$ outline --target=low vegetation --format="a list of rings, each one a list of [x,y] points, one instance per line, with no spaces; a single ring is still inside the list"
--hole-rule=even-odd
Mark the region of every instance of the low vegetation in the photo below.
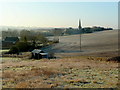
[[[31,59],[11,58],[3,58],[3,88],[117,88],[119,84],[118,81],[118,63],[116,62],[107,61],[106,62],[107,58],[99,57],[92,57],[82,56],[80,57],[68,57],[60,59],[49,59],[51,60],[45,59],[37,60]],[[97,58],[98,60],[95,59]]]
[[[109,61],[111,61],[118,62],[119,64],[120,60],[120,56],[115,56],[117,57],[113,57],[106,60]]]
[[[31,43],[25,42],[18,42],[17,44],[12,46],[9,51],[8,53],[11,54],[19,54],[21,52],[25,52],[29,50],[29,49],[33,46],[29,44]]]

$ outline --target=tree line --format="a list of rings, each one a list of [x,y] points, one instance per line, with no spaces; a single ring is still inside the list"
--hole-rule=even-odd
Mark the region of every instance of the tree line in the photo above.
[[[2,31],[2,38],[4,41],[5,37],[19,37],[19,41],[14,45],[11,47],[9,52],[7,53],[15,53],[20,54],[18,53],[22,52],[30,51],[36,48],[40,48],[45,46],[49,44],[50,44],[50,42],[42,33],[28,30],[23,30],[19,32],[20,31],[17,31],[13,30],[15,31],[9,30],[11,31]]]

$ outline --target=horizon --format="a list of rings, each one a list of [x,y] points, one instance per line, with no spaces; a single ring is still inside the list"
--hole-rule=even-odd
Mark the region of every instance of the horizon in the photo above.
[[[16,28],[34,28],[47,29],[60,28],[79,28],[77,27],[46,27],[34,26],[29,26],[31,27],[27,26],[0,26],[0,28],[9,28],[7,29]],[[107,28],[111,28],[113,27],[109,27],[97,26],[94,25],[92,26],[87,27],[87,26],[81,28],[87,28],[100,27]],[[119,29],[117,28],[112,28],[115,29]]]
[[[1,9],[2,15],[0,15],[2,23],[1,22],[0,26],[21,27],[28,27],[33,28],[31,27],[42,28],[65,28],[67,27],[78,28],[78,20],[81,19],[82,28],[83,27],[89,27],[98,26],[108,28],[118,29],[118,3],[116,2],[71,2],[32,2],[2,2],[1,5],[2,8]]]

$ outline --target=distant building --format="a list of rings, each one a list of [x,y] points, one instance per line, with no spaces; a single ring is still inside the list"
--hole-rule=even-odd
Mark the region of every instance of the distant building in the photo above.
[[[82,31],[81,20],[79,18],[79,24],[78,28],[80,35],[80,52],[81,50],[81,35]]]
[[[37,59],[48,58],[48,53],[46,53],[43,51],[39,49],[34,49],[32,52],[32,58]]]
[[[78,28],[81,29],[82,29],[81,22],[81,20],[79,20],[79,24]]]
[[[16,44],[19,40],[19,38],[17,37],[6,37],[2,42],[2,49],[8,49],[12,46]]]
[[[73,35],[73,34],[80,34],[80,30],[82,30],[82,26],[81,26],[81,20],[79,20],[79,25],[78,25],[78,28],[72,28],[72,27],[66,28],[63,33],[63,35]],[[81,32],[82,32],[82,31]]]

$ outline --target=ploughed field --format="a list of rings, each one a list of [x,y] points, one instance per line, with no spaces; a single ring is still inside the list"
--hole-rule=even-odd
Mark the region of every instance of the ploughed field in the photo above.
[[[4,57],[2,61],[2,67],[3,73],[2,72],[3,83],[2,81],[3,88],[116,88],[119,83],[118,82],[118,63],[113,61],[106,61],[108,57],[86,56],[77,56],[73,57],[69,57],[58,59],[46,59],[36,60],[32,59],[14,58],[10,58]]]

